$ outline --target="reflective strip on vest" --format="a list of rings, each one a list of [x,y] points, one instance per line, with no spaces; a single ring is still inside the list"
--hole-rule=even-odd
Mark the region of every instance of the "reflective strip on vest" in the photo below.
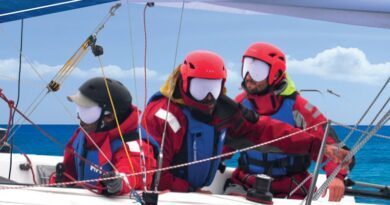
[[[180,124],[177,119],[172,113],[165,110],[161,108],[155,113],[155,116],[167,122],[168,124],[174,132],[175,134],[181,128]]]

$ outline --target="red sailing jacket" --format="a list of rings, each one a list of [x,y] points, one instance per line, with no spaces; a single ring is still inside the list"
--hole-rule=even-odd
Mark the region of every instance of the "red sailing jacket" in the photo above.
[[[187,128],[187,120],[181,106],[186,106],[177,99],[172,99],[169,106],[169,112],[167,109],[168,101],[168,97],[162,97],[149,103],[145,109],[142,121],[142,125],[150,135],[154,137],[161,146],[164,129],[164,125],[167,123],[163,151],[163,162],[162,167],[167,167],[172,166],[173,159],[180,151],[186,136]],[[256,144],[268,141],[272,139],[280,137],[293,132],[299,131],[299,129],[294,128],[289,125],[272,119],[268,117],[261,117],[256,123],[252,123],[244,119],[241,111],[238,109],[233,111],[235,114],[227,119],[220,119],[215,116],[210,124],[219,130],[227,128],[227,137],[232,136],[235,138],[244,139]],[[297,153],[307,153],[313,150],[318,150],[320,145],[320,141],[312,137],[306,133],[303,133],[272,144],[286,152]],[[183,192],[194,191],[186,180],[174,176],[169,170],[162,172],[159,187],[160,191],[168,189],[174,191]],[[288,146],[292,143],[302,143],[302,146]],[[167,122],[165,117],[168,111]]]
[[[270,116],[278,111],[283,101],[287,97],[294,100],[293,110],[296,127],[302,129],[318,124],[327,120],[323,114],[318,109],[318,108],[312,105],[298,93],[294,93],[295,96],[291,96],[274,95],[271,93],[264,95],[248,95],[245,91],[236,97],[236,102],[242,103],[243,99],[248,99],[253,105],[258,114]],[[291,177],[287,176],[276,179],[273,181],[272,188],[283,195],[283,193],[288,193],[295,187],[296,183],[300,183],[309,174],[306,172],[302,172]],[[318,140],[322,140],[325,130],[325,126],[323,125],[307,131],[310,135],[314,136]],[[323,168],[328,177],[338,165],[332,161],[329,161]],[[330,133],[327,139],[327,144],[334,144],[339,141],[335,133],[331,132]],[[248,176],[242,169],[237,169],[233,175],[238,179],[246,177]],[[336,177],[344,180],[349,171],[342,169]],[[254,182],[254,178],[249,180],[247,184],[244,183],[245,187],[249,188]],[[311,159],[316,161],[318,152],[311,152]],[[310,179],[305,185],[306,188],[310,186]],[[299,191],[295,193],[304,195],[306,190],[300,193]],[[327,159],[324,155],[324,161]],[[299,147],[303,145],[297,144]]]
[[[112,153],[110,143],[116,139],[120,139],[119,129],[115,128],[111,130],[103,132],[90,133],[89,135],[95,142],[120,173],[127,174],[142,172],[140,161],[140,149],[141,149],[139,140],[126,142],[126,148],[130,158],[131,166],[124,147],[119,148],[115,153]],[[81,131],[79,127],[68,143],[66,149],[67,149],[64,153],[64,157],[65,173],[71,176],[72,178],[77,179],[77,173],[75,167],[75,156],[73,153],[73,149],[72,144]],[[153,151],[153,147],[144,141],[142,144],[142,148],[145,154],[146,166],[146,170],[156,169],[156,163]],[[123,135],[137,130],[137,112],[133,112],[120,126]],[[132,189],[143,189],[142,175],[138,175],[136,176],[128,176],[127,179]],[[130,188],[123,179],[122,190],[118,195],[126,194],[130,192]],[[86,139],[86,150],[94,150],[96,149],[87,136]],[[99,157],[100,166],[107,164],[107,161],[99,151]],[[150,187],[152,180],[152,174],[147,174],[147,186]],[[102,184],[98,182],[97,187],[99,193],[102,193]],[[73,181],[73,179],[66,178],[65,181]],[[84,166],[90,166],[86,161]],[[133,110],[137,110],[137,108],[133,106]],[[51,180],[53,183],[54,179]]]

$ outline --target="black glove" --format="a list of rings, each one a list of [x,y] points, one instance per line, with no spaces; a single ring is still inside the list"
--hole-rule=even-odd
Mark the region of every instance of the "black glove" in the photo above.
[[[256,123],[259,119],[259,114],[254,111],[247,108],[241,104],[239,104],[239,108],[241,111],[243,115],[243,117],[247,120],[252,123]]]
[[[55,179],[55,183],[59,183],[64,182],[64,176],[63,174],[65,170],[65,166],[64,163],[58,163],[56,166]]]
[[[115,195],[121,192],[122,188],[122,178],[120,178],[118,177],[118,178],[101,181],[101,184],[107,189],[103,191],[103,194],[108,195]],[[103,180],[105,178],[107,178],[119,176],[113,172],[107,172],[102,175]]]

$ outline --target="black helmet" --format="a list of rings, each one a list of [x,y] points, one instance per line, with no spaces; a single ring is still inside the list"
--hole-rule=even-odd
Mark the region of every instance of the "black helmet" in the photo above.
[[[87,81],[80,86],[79,90],[81,94],[85,96],[91,100],[97,103],[104,110],[113,111],[107,89],[105,83],[104,77],[96,77]],[[110,93],[115,106],[116,112],[120,113],[129,111],[131,108],[132,98],[130,93],[126,87],[119,81],[108,78],[106,78]]]

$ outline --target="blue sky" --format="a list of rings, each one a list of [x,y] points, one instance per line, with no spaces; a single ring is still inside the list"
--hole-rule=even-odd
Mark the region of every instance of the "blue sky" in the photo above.
[[[283,50],[288,57],[288,70],[299,89],[317,89],[323,91],[330,89],[342,96],[339,98],[329,94],[303,93],[304,97],[320,108],[329,118],[342,123],[353,124],[357,121],[386,80],[390,73],[390,58],[388,50],[390,43],[390,30],[347,25],[273,15],[250,15],[185,9],[176,63],[174,62],[177,36],[179,25],[180,9],[161,7],[155,7],[147,10],[148,48],[147,62],[148,74],[148,96],[156,92],[175,65],[179,64],[188,52],[198,49],[205,49],[215,51],[223,57],[228,68],[228,95],[233,97],[240,92],[240,67],[242,54],[251,43],[261,41],[273,43]],[[32,18],[25,20],[24,45],[24,54],[28,60],[23,61],[21,100],[20,109],[25,110],[42,90],[46,86],[31,69],[32,63],[47,83],[73,54],[106,14],[112,4],[107,4],[92,7]],[[124,82],[135,98],[134,80],[132,76],[133,63],[137,72],[138,106],[142,108],[144,91],[142,74],[144,45],[143,20],[143,5],[131,4],[130,12],[132,27],[132,33],[135,61],[132,61],[131,52],[128,13],[128,7],[123,5],[98,36],[98,43],[104,47],[102,62],[110,76]],[[79,85],[90,77],[100,75],[98,60],[89,52],[57,93],[48,95],[31,116],[34,122],[42,124],[77,124],[74,105],[66,100],[66,96],[75,93]],[[9,98],[16,100],[19,37],[20,21],[0,24],[0,87]],[[5,103],[0,101],[0,124],[4,124],[8,119],[8,109]],[[380,100],[380,107],[389,95],[389,87]],[[373,114],[363,122],[368,125]],[[374,110],[379,110],[377,105]]]

